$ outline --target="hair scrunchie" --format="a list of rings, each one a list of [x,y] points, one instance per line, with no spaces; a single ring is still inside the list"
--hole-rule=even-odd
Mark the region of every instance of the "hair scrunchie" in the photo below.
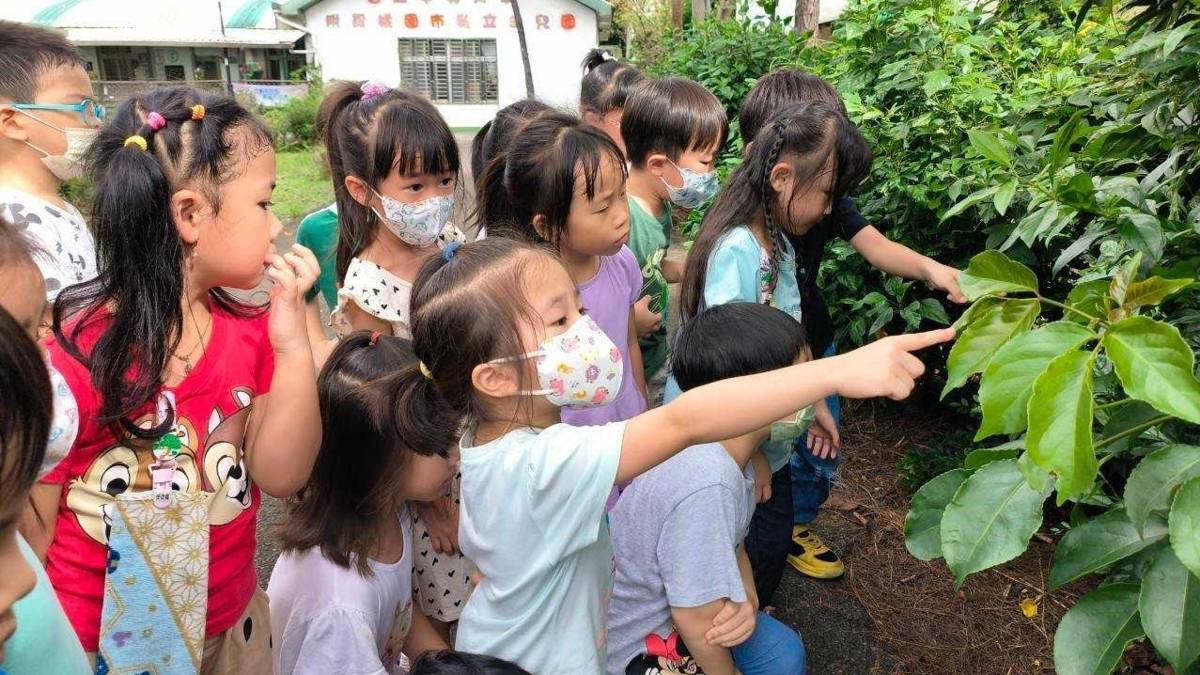
[[[200,104],[197,104],[191,107],[191,120],[196,121],[203,120],[206,114],[206,110],[204,106]]]
[[[165,127],[167,122],[165,118],[159,112],[149,112],[146,117],[146,123],[152,130],[157,131]]]
[[[448,243],[444,248],[441,255],[444,262],[448,263],[453,259],[462,245],[462,242],[456,240]]]
[[[146,139],[139,135],[131,135],[125,139],[123,146],[136,146],[143,151],[147,151],[148,145]]]

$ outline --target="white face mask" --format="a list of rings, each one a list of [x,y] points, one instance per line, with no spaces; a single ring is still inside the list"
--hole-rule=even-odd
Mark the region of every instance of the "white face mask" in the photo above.
[[[418,248],[426,248],[434,245],[450,219],[455,201],[454,195],[432,197],[416,203],[405,203],[383,195],[372,189],[375,195],[379,198],[384,210],[383,214],[375,213],[395,236],[407,243]]]
[[[68,180],[79,177],[83,172],[82,160],[88,149],[99,133],[98,129],[83,127],[74,127],[60,128],[43,120],[27,111],[17,109],[24,114],[44,125],[63,133],[66,139],[66,149],[62,155],[52,155],[47,151],[27,141],[24,143],[44,155],[41,160],[51,172],[61,180]]]
[[[718,185],[716,172],[699,173],[690,169],[682,168],[672,162],[671,163],[679,172],[683,181],[682,187],[674,187],[660,177],[668,191],[668,196],[671,202],[683,208],[694,209],[710,199],[716,193]]]
[[[68,453],[76,439],[78,433],[79,419],[78,405],[63,376],[52,366],[47,363],[52,391],[53,411],[52,422],[46,452],[37,478],[42,479],[51,472]]]
[[[590,316],[582,315],[567,331],[542,342],[539,349],[520,356],[497,359],[491,363],[513,362],[529,358],[537,358],[537,368],[541,390],[519,391],[519,395],[544,396],[556,406],[578,408],[595,407],[611,402],[620,389],[623,377],[623,358],[619,349]]]

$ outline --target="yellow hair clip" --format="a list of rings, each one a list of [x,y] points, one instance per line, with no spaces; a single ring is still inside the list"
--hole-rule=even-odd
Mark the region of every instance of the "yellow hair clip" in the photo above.
[[[191,107],[191,119],[195,121],[201,120],[205,117],[206,111],[205,107],[201,104],[197,104]]]
[[[422,375],[425,379],[432,380],[433,378],[432,373],[423,361],[418,361],[419,370]]]
[[[124,141],[124,146],[137,145],[141,150],[146,151],[148,146],[145,138],[139,135],[131,135]]]

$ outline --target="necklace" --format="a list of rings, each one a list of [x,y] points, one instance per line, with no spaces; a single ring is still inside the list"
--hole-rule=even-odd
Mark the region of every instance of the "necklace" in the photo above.
[[[200,348],[202,358],[205,346],[206,334],[211,329],[213,320],[210,314],[210,322],[207,328],[201,330],[197,327],[198,342],[184,356],[174,351],[174,356],[184,364],[183,373],[185,377],[191,373],[194,367],[192,359],[193,354]],[[188,309],[189,315],[192,319],[194,325],[196,325],[192,304],[189,302]]]

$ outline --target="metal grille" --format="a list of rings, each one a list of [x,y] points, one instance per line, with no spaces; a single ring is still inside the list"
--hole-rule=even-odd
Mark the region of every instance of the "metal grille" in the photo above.
[[[496,46],[495,39],[414,39],[399,39],[399,51],[401,83],[404,87],[424,95],[435,103],[458,104],[496,103],[498,99],[498,79]]]

